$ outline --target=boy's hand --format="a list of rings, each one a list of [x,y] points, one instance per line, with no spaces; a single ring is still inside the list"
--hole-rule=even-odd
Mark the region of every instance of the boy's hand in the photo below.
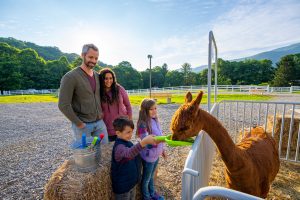
[[[165,142],[164,140],[154,140],[156,141],[156,145],[160,143]]]
[[[141,140],[141,142],[140,143],[142,147],[144,147],[148,144],[156,145],[154,144],[156,144],[156,140],[154,139],[153,135],[149,135],[145,137]]]

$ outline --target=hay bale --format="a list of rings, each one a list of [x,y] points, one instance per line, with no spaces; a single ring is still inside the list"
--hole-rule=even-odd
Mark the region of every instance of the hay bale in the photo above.
[[[289,132],[291,120],[291,115],[285,115],[284,121],[284,125],[282,139],[282,150],[286,151],[287,149],[288,144]],[[294,116],[294,121],[292,125],[293,127],[292,133],[290,150],[295,152],[297,147],[297,141],[299,128],[300,118],[299,116]],[[280,134],[282,122],[282,115],[276,115],[275,121],[274,138],[279,148]],[[266,132],[271,135],[272,135],[272,132],[274,124],[273,123],[274,119],[274,115],[269,115],[267,119],[267,127]]]
[[[94,173],[81,173],[77,171],[74,160],[66,160],[52,175],[48,182],[44,188],[44,199],[48,200],[79,199],[111,199],[112,195],[110,172],[112,144],[111,144],[101,146],[102,154],[101,161],[97,169]]]
[[[74,200],[79,199],[92,199],[96,200],[111,199],[113,194],[112,192],[110,172],[111,162],[111,156],[113,144],[107,144],[101,146],[102,155],[101,157],[101,161],[97,169],[94,173],[82,173],[77,171],[74,160],[66,160],[52,175],[48,182],[44,188],[44,200],[63,200],[70,199]],[[137,186],[137,199],[141,199],[140,186]]]

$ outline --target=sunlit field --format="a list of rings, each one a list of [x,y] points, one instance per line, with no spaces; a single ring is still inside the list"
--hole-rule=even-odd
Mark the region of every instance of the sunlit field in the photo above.
[[[4,96],[0,96],[0,102],[1,104],[16,103],[32,103],[53,102],[57,102],[58,100],[58,98],[54,95],[48,94],[44,94],[46,95],[20,95]]]
[[[264,95],[259,95],[239,94],[219,94],[217,98],[217,100],[218,102],[224,100],[242,100],[261,101],[267,101],[272,99],[273,98],[272,96]],[[146,95],[131,95],[129,96],[130,102],[134,105],[139,105],[141,101],[145,98],[149,98],[149,95],[145,96]],[[184,98],[185,94],[174,94],[173,96],[172,94],[171,101],[172,103],[181,104],[184,102]],[[159,104],[165,104],[168,102],[167,101],[166,97],[160,97],[162,98],[157,98],[158,105]],[[203,98],[201,102],[205,104],[207,103],[207,94],[204,94]],[[214,102],[214,95],[211,96],[212,102]],[[196,93],[192,95],[197,95]]]
[[[20,95],[4,96],[0,96],[0,102],[1,104],[12,103],[32,103],[53,102],[58,102],[58,98],[54,95],[50,94],[46,94],[44,95]],[[217,101],[226,100],[243,100],[262,101],[271,100],[272,98],[271,96],[265,95],[260,95],[238,94],[219,94],[218,97]],[[140,105],[141,101],[145,98],[149,98],[149,96],[147,95],[130,95],[129,98],[132,105]],[[184,102],[184,98],[185,94],[173,94],[171,100],[172,103],[181,104]],[[166,104],[168,100],[164,97],[160,98],[157,98],[158,105],[159,104]],[[206,93],[203,97],[202,101],[204,104],[207,103],[207,97]],[[212,95],[212,103],[214,100],[214,95]],[[195,95],[197,94],[192,94]]]

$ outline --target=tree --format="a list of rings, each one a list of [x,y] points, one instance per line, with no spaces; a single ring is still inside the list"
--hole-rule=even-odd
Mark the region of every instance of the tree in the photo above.
[[[191,76],[190,78],[191,70],[191,65],[188,63],[184,63],[182,66],[181,70],[183,74],[184,78],[184,85],[191,85],[191,78],[190,80]]]
[[[298,82],[300,75],[300,61],[298,56],[294,55],[288,55],[283,57],[282,57],[280,61],[277,64],[277,70],[276,70],[274,79],[271,83],[272,86],[279,87],[289,86],[294,85]]]
[[[165,82],[165,78],[168,71],[168,67],[166,63],[164,63],[161,68],[162,68],[161,72],[163,76]]]
[[[56,89],[54,88],[59,88],[60,84],[60,79],[61,81],[62,76],[70,70],[71,70],[72,66],[68,61],[66,57],[64,56],[59,59],[60,60],[48,61],[46,64],[47,71],[46,73],[46,77],[43,79],[48,81],[46,81],[46,86],[43,88]]]
[[[20,67],[20,71],[23,77],[22,83],[21,85],[21,89],[27,89],[32,88],[39,89],[43,89],[45,82],[43,75],[46,71],[46,63],[44,59],[38,56],[37,52],[35,50],[31,49],[23,49],[19,54]]]
[[[0,43],[0,92],[4,91],[5,90],[15,90],[20,89],[22,76],[20,72],[20,63],[18,59],[18,55],[20,51],[20,50],[9,45],[5,43]]]
[[[122,61],[122,62],[117,65],[118,66],[113,67],[113,71],[114,71],[117,77],[117,81],[126,89],[138,89],[142,87],[142,77],[140,73],[135,69],[134,69],[128,61]]]
[[[159,66],[157,66],[153,68],[152,73],[152,87],[163,87],[164,85],[164,79],[165,79],[163,75],[163,71],[161,67]]]
[[[183,75],[183,73],[175,70],[173,71],[169,71],[166,75],[165,85],[166,87],[175,86],[181,86],[184,80]]]

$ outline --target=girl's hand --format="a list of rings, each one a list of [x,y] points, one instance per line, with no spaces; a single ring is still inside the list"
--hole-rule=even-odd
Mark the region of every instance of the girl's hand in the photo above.
[[[167,159],[167,154],[165,150],[162,152],[162,156],[166,161]]]

